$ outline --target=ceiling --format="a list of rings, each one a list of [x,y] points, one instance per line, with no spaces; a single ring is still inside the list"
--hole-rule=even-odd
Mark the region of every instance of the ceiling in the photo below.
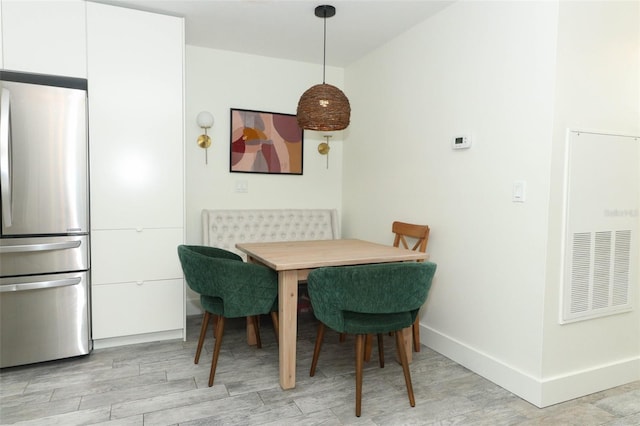
[[[325,3],[320,0],[297,0],[293,1],[259,0],[91,0],[97,2],[184,17],[185,21],[186,44],[216,49],[227,50],[297,61],[323,64],[323,20],[314,15],[315,7],[322,4],[330,4],[336,7],[336,15],[326,21],[327,34],[326,65],[344,67],[358,59],[451,4],[454,0],[334,0],[330,3]]]

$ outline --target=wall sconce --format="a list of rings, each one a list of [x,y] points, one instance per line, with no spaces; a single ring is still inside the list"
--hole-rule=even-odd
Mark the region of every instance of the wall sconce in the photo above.
[[[198,126],[204,130],[204,134],[200,135],[197,140],[198,146],[205,149],[205,161],[208,165],[208,149],[211,144],[211,139],[207,133],[207,129],[211,128],[214,122],[214,118],[212,114],[206,111],[203,111],[198,114],[196,119]]]
[[[329,152],[330,150],[329,139],[333,136],[329,135],[323,135],[327,142],[323,142],[318,145],[318,152],[322,155],[326,155],[326,167],[328,170],[328,166]]]

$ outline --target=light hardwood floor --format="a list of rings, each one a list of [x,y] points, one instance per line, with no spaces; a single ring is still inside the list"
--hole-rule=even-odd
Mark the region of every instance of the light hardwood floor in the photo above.
[[[315,377],[310,378],[308,373],[315,339],[315,320],[308,313],[300,317],[298,348],[297,387],[283,392],[278,385],[277,347],[269,319],[262,318],[262,350],[246,346],[243,320],[229,321],[224,338],[214,386],[206,387],[214,338],[208,336],[199,366],[192,363],[201,317],[188,318],[188,341],[169,341],[98,350],[85,357],[0,370],[0,423],[30,425],[295,425],[527,425],[640,425],[640,381],[543,409],[539,409],[426,347],[414,356],[411,371],[416,400],[416,408],[409,407],[401,368],[394,360],[393,338],[385,338],[386,363],[384,369],[378,368],[376,351],[364,374],[362,417],[354,416],[355,386],[353,352],[353,337],[341,344],[336,333],[327,333]]]

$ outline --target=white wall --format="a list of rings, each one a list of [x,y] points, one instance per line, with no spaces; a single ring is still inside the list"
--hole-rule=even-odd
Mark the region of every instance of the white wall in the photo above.
[[[561,254],[563,184],[567,128],[605,132],[616,132],[628,135],[640,135],[640,100],[638,96],[640,88],[640,3],[636,1],[576,2],[561,1],[559,5],[559,23],[553,143],[548,265],[547,273],[542,370],[542,404],[550,404],[557,400],[575,397],[627,382],[631,376],[640,379],[640,289],[634,288],[635,308],[634,312],[563,325],[559,324],[561,281]]]
[[[322,66],[191,46],[186,46],[186,244],[201,244],[201,209],[256,208],[336,208],[340,213],[342,205],[342,149],[341,134],[332,136],[328,170],[325,157],[317,154],[317,144],[324,141],[320,132],[304,131],[303,175],[278,175],[235,173],[229,173],[230,143],[230,108],[236,108],[294,114],[301,94],[312,85],[322,82]],[[213,142],[208,151],[208,164],[205,164],[205,152],[195,141],[202,132],[196,123],[196,115],[203,110],[211,112],[215,119],[214,126],[209,132]],[[327,81],[339,87],[343,85],[343,70],[329,67],[327,71]],[[187,314],[197,313],[197,303],[193,303],[194,295],[189,292]],[[248,193],[235,193],[237,181],[245,181],[248,186]],[[151,140],[149,150],[154,148]]]
[[[558,2],[458,2],[345,70],[345,89],[352,102],[352,122],[344,146],[343,235],[391,243],[390,222],[400,220],[428,223],[432,228],[428,250],[439,268],[421,321],[424,343],[541,407],[571,397],[565,390],[542,395],[548,375],[575,373],[566,363],[549,361],[568,346],[564,344],[553,350],[556,336],[549,336],[549,318],[557,318],[557,273],[560,259],[557,250],[559,230],[548,220],[557,208],[557,186],[556,131],[563,115],[556,112],[556,84],[567,84],[562,72],[571,70],[562,57],[556,64],[557,42],[562,56],[567,37],[580,37],[582,30],[568,26],[572,14],[567,7],[582,8],[583,2],[560,7]],[[590,95],[587,104],[602,103],[602,99],[625,102],[606,116],[619,118],[602,124],[634,130],[638,111],[628,96],[637,96],[637,64],[622,75],[632,83],[627,96],[607,84]],[[526,180],[526,203],[512,203],[512,185],[515,180]],[[451,138],[463,134],[472,136],[471,150],[451,151]],[[630,343],[623,343],[625,356],[637,357],[640,351],[637,335]],[[596,360],[576,349],[570,353],[580,364],[589,365]],[[629,332],[611,330],[603,323],[612,340],[629,337]],[[623,33],[638,23],[638,12],[625,21]],[[606,26],[618,25],[615,17],[605,13]],[[591,124],[593,115],[576,111],[583,120]],[[577,97],[568,104],[569,108],[586,101]],[[603,42],[608,50],[610,41],[596,36],[595,42]],[[638,36],[629,42],[638,51]],[[608,65],[620,72],[619,62]],[[637,372],[625,380],[639,379]],[[605,105],[593,108],[597,115]]]
[[[352,125],[333,137],[329,169],[315,150],[323,135],[305,132],[304,176],[278,176],[229,173],[229,107],[294,113],[300,93],[320,80],[321,66],[186,46],[187,152],[187,243],[200,244],[200,210],[206,208],[335,207],[342,211],[342,234],[391,244],[391,221],[400,220],[428,223],[432,228],[428,251],[439,268],[421,321],[424,343],[537,405],[541,406],[639,378],[640,337],[639,300],[633,313],[567,326],[557,325],[559,304],[561,185],[565,126],[640,133],[639,95],[640,13],[637,2],[497,2],[458,2],[344,70],[328,68],[327,81],[344,88],[352,104]],[[216,116],[208,165],[204,165],[204,152],[195,143],[199,131],[194,118],[200,110],[208,110]],[[451,151],[451,137],[470,134],[474,143],[469,151]],[[526,203],[511,202],[513,181],[527,181]],[[248,181],[248,194],[233,192],[237,180]],[[596,74],[584,75],[585,67]]]

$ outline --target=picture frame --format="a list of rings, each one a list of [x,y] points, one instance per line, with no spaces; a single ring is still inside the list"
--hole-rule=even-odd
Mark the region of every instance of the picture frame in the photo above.
[[[239,173],[250,173],[296,175],[303,175],[303,155],[304,133],[297,123],[296,115],[290,114],[242,109],[230,108],[230,172]]]

